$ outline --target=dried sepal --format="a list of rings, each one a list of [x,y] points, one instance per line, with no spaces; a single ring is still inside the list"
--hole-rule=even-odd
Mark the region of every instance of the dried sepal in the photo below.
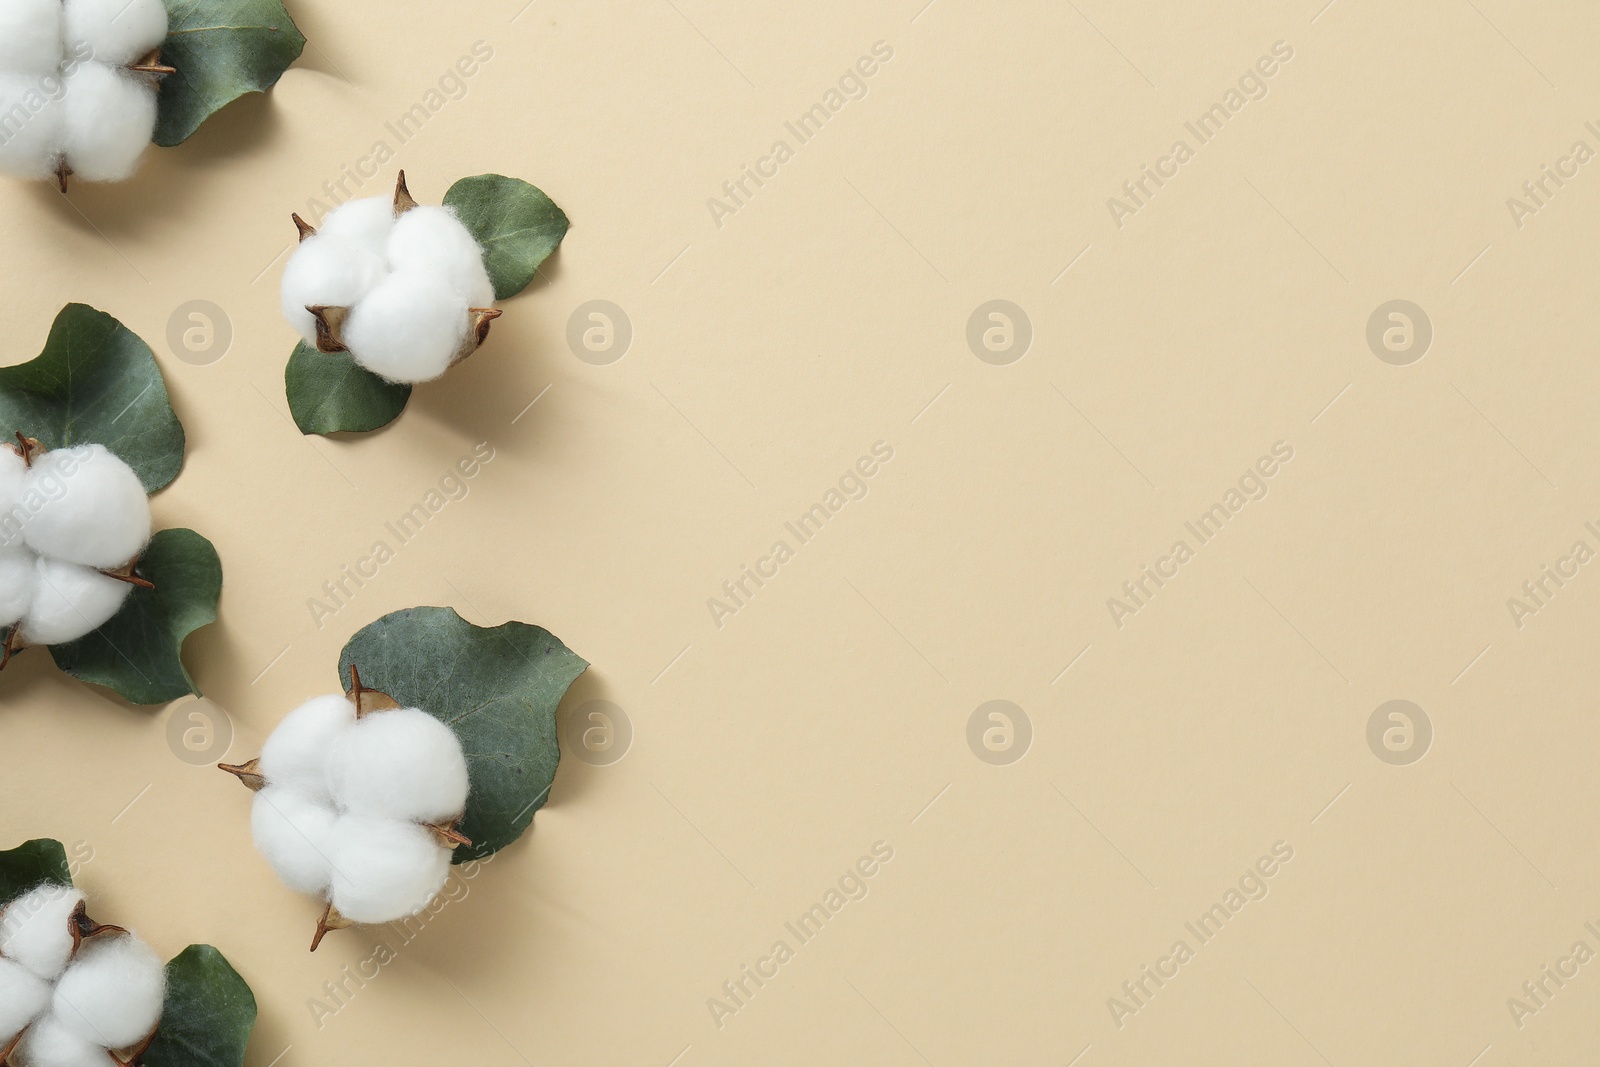
[[[87,915],[87,903],[80,900],[69,918],[69,927],[73,937],[73,946],[72,955],[75,957],[83,942],[91,938],[105,934],[125,934],[129,932],[123,927],[97,923]]]
[[[469,326],[467,335],[461,347],[451,359],[449,366],[453,368],[475,353],[486,342],[492,322],[503,315],[503,311],[495,308],[470,308],[469,313]]]
[[[13,656],[25,646],[20,634],[22,624],[18,622],[9,628],[4,642],[3,649],[0,653],[0,670],[4,669],[9,663]],[[4,1060],[0,1057],[0,1067],[4,1067]]]
[[[55,175],[59,190],[63,195],[67,193],[68,189],[69,179],[74,173],[70,166],[63,160],[58,164]]]
[[[152,1030],[139,1044],[128,1049],[121,1050],[125,1055],[118,1055],[115,1050],[108,1053],[112,1061],[122,1067],[136,1067],[142,1062],[142,1058],[153,1044],[159,1030],[159,1023],[157,1028]]]
[[[404,171],[400,170],[398,174],[393,201],[395,219],[419,205],[410,192],[407,185]]]
[[[402,706],[394,698],[383,692],[366,687],[360,681],[359,669],[352,663],[351,670],[352,687],[346,692],[346,696],[355,707],[357,720],[372,712],[398,709]]]
[[[424,824],[426,829],[432,832],[441,846],[449,848],[462,847],[471,847],[473,842],[456,828],[457,823],[453,822],[448,824]]]
[[[217,764],[218,769],[235,776],[243,784],[253,792],[258,792],[267,786],[266,779],[259,772],[259,758],[254,758],[241,765],[225,764],[221,763]]]
[[[308,238],[316,235],[317,231],[314,226],[308,223],[297,213],[292,213],[291,218],[297,228],[298,234],[298,241],[303,243]]]
[[[318,351],[327,354],[342,352],[347,350],[342,338],[343,325],[350,312],[348,307],[317,305],[307,307],[307,311],[312,314],[316,322],[317,344]]]
[[[20,431],[15,431],[15,437],[18,443],[14,445],[7,444],[9,448],[23,459],[25,466],[31,466],[32,460],[47,451],[38,439],[26,436]]]
[[[163,76],[178,73],[176,68],[162,63],[160,49],[157,47],[126,68],[130,71],[152,75]]]
[[[106,577],[143,589],[155,589],[155,584],[136,574],[135,569],[139,561],[137,558],[119,568],[109,569],[101,569],[99,573]]]
[[[332,931],[350,928],[356,924],[339,913],[330,901],[319,920],[310,949],[311,953],[317,950],[326,934]]]

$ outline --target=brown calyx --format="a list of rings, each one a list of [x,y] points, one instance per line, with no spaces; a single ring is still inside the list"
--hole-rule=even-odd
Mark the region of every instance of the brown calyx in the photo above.
[[[220,763],[216,765],[218,769],[235,776],[243,784],[253,792],[258,792],[267,786],[266,779],[259,772],[259,757],[238,765]]]
[[[419,205],[410,192],[407,185],[404,171],[400,170],[398,174],[393,200],[394,208],[394,216],[397,218]]]
[[[339,913],[330,902],[319,920],[310,949],[311,952],[315,952],[328,932],[350,928],[356,924]]]
[[[30,467],[34,458],[48,451],[38,439],[24,435],[21,431],[16,431],[14,435],[18,443],[14,445],[6,444],[9,448],[23,459],[25,466]]]
[[[346,695],[355,707],[357,721],[373,712],[398,709],[402,706],[394,698],[383,692],[366,687],[361,683],[358,667],[352,663],[351,670],[352,684]]]
[[[296,226],[298,233],[298,241],[302,243],[311,236],[315,236],[317,232],[314,226],[308,223],[296,213],[291,213],[291,218]]]
[[[162,62],[159,48],[155,48],[125,69],[130,71],[158,76],[164,76],[177,73],[177,69]]]
[[[75,956],[84,941],[96,936],[109,933],[127,934],[126,929],[118,926],[97,923],[87,915],[87,906],[85,901],[79,901],[69,919],[69,926],[73,936],[73,955]]]
[[[327,354],[342,352],[347,350],[342,338],[343,325],[350,312],[348,307],[316,305],[307,306],[306,310],[313,315],[316,322],[317,344],[318,351]]]
[[[156,585],[134,572],[140,559],[136,558],[122,567],[113,569],[102,569],[98,572],[109,578],[144,589],[154,589]]]
[[[20,635],[21,623],[19,622],[9,628],[0,656],[0,670],[4,669],[16,653],[26,646]],[[4,1066],[4,1059],[0,1056],[0,1067]]]

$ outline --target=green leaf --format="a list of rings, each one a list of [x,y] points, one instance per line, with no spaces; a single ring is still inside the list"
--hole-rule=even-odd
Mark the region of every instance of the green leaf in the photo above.
[[[326,434],[343,431],[362,432],[378,429],[395,419],[405,407],[412,392],[412,385],[390,382],[358,365],[348,352],[323,353],[302,340],[291,355],[285,374],[287,399],[296,424],[304,434]]]
[[[241,1067],[257,1015],[257,1004],[251,989],[218,950],[208,945],[191,945],[167,965],[167,994],[155,1038],[142,1060],[145,1067]]]
[[[350,666],[357,666],[363,686],[385,692],[406,707],[417,707],[452,727],[467,757],[471,785],[465,820],[459,828],[474,844],[456,849],[455,863],[487,857],[519,838],[547,797],[560,758],[555,713],[564,693],[589,665],[543,628],[518,622],[487,629],[470,624],[448,607],[417,607],[388,614],[354,634],[340,655],[340,676],[347,691],[350,687]]]
[[[527,182],[493,173],[460,179],[446,194],[442,203],[452,208],[484,249],[486,266],[499,301],[517,295],[532,281],[540,264],[557,248],[570,226],[566,215],[545,193]]]
[[[154,589],[134,588],[117,614],[97,630],[76,641],[49,647],[60,669],[86,682],[106,686],[134,704],[159,704],[188,694],[201,695],[179,657],[183,641],[191,632],[214,621],[222,582],[221,563],[210,541],[188,529],[166,529],[155,534],[134,571],[155,585]]]
[[[163,488],[175,478],[183,462],[185,434],[171,406],[164,381],[149,346],[110,315],[81,304],[67,304],[56,317],[43,352],[30,362],[0,369],[0,438],[21,431],[51,449],[86,443],[101,443],[131,466],[149,493]]]
[[[306,42],[279,0],[164,0],[169,13],[169,34],[161,48],[161,60],[178,71],[162,79],[158,96],[158,118],[153,140],[160,146],[173,146],[187,139],[211,115],[240,96],[270,88],[301,53]]]
[[[72,877],[64,848],[58,841],[47,839],[29,840],[15,849],[0,852],[0,905],[8,902],[34,887],[47,882],[68,886],[72,886]]]

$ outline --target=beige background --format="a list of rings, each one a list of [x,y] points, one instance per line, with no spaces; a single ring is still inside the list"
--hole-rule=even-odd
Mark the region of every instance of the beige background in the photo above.
[[[1589,163],[1518,229],[1506,201],[1600,122],[1600,13],[1581,3],[1452,0],[1165,4],[819,0],[765,11],[726,0],[497,0],[469,5],[293,2],[311,47],[270,96],[243,100],[121,188],[5,186],[8,361],[32,358],[61,303],[81,299],[116,315],[155,347],[190,442],[184,474],[154,502],[160,526],[190,525],[215,541],[227,569],[220,623],[190,640],[186,657],[212,703],[134,710],[26,655],[0,678],[0,844],[48,834],[93,850],[80,875],[103,918],[136,927],[168,955],[194,940],[218,944],[251,982],[262,1008],[249,1063],[714,1064],[1580,1064],[1596,1049],[1600,962],[1590,962],[1519,1026],[1506,1002],[1581,941],[1600,952],[1600,863],[1596,850],[1596,563],[1517,628],[1505,603],[1600,521],[1600,330],[1591,309],[1600,162]],[[373,980],[337,1002],[324,992],[393,932],[356,930],[305,953],[316,905],[279,887],[248,843],[246,793],[168,750],[169,718],[232,720],[232,758],[246,758],[294,703],[332,687],[338,649],[382,612],[445,603],[479,624],[517,618],[546,625],[595,664],[567,701],[613,700],[632,720],[632,750],[609,767],[567,758],[534,832],[498,858]],[[275,296],[290,223],[480,40],[494,55],[360,193],[383,195],[400,165],[425,203],[460,176],[494,170],[535,181],[574,221],[543,282],[510,302],[485,351],[417,397],[389,431],[351,440],[303,439],[288,419],[281,373],[293,340]],[[318,629],[306,604],[480,441],[496,459],[350,603]],[[716,628],[705,605],[880,440],[895,457],[747,606]],[[1105,605],[1279,440],[1294,460],[1121,629]],[[719,1028],[706,1004],[880,840],[894,850],[869,887]],[[1294,58],[1120,230],[1106,204],[1280,40]],[[735,215],[716,225],[706,203],[881,40],[894,58]],[[1425,308],[1436,336],[1421,362],[1393,367],[1367,348],[1367,317],[1392,298]],[[625,308],[635,339],[619,363],[589,366],[567,348],[567,317],[594,298]],[[994,297],[1024,308],[1035,336],[1020,362],[990,366],[967,348],[967,317]],[[1422,760],[1395,767],[1368,749],[1367,719],[1388,699],[1416,701],[1435,730]],[[976,759],[965,732],[975,708],[997,698],[1025,709],[1032,747],[1008,767]],[[165,339],[174,309],[199,298],[224,309],[234,341],[215,363],[187,363]],[[1209,945],[1185,930],[1279,841],[1294,854]],[[1196,955],[1119,1029],[1106,1002],[1183,937]]]

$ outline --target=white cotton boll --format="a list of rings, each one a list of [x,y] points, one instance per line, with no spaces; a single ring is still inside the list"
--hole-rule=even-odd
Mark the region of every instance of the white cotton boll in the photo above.
[[[57,70],[63,56],[61,0],[4,0],[0,5],[0,68],[9,72],[36,75],[54,74]]]
[[[32,603],[37,585],[36,556],[27,548],[0,548],[0,629],[10,627],[22,619]]]
[[[52,1015],[78,1037],[107,1049],[123,1049],[140,1043],[155,1028],[162,1011],[166,985],[164,964],[148,946],[132,935],[101,936],[84,942],[79,952],[56,985],[52,1001]]]
[[[316,319],[306,308],[313,306],[350,307],[358,303],[380,283],[386,271],[386,264],[378,256],[338,237],[320,233],[300,243],[285,266],[281,287],[281,306],[284,316],[306,341],[314,345],[317,339]]]
[[[39,978],[53,982],[66,966],[74,948],[73,913],[84,897],[81,892],[69,886],[44,884],[11,901],[0,915],[0,955],[21,964]]]
[[[468,328],[468,304],[439,281],[437,276],[416,269],[393,272],[352,310],[343,327],[343,340],[357,363],[390,381],[412,383],[431,380],[443,374],[466,343]]]
[[[270,784],[286,786],[311,798],[327,800],[326,768],[329,751],[339,736],[356,723],[356,708],[343,694],[331,694],[313,698],[289,713],[269,736],[262,748],[258,763],[258,771]]]
[[[63,11],[64,38],[68,50],[80,55],[89,54],[96,61],[113,66],[127,66],[160,46],[168,34],[168,16],[163,0],[65,0]]]
[[[328,215],[319,228],[320,234],[346,243],[386,260],[389,239],[395,224],[393,201],[389,196],[354,200],[341,205]]]
[[[104,1047],[86,1040],[74,1032],[56,1015],[49,1013],[35,1020],[23,1035],[9,1062],[17,1067],[110,1067],[107,1051]]]
[[[88,181],[107,182],[122,181],[132,175],[153,134],[157,115],[156,90],[149,77],[94,62],[83,62],[66,81],[66,93],[62,100],[62,150],[66,162],[74,174]]]
[[[0,1049],[4,1048],[31,1020],[48,1006],[51,998],[51,988],[48,982],[34,974],[21,964],[11,960],[0,959]]]
[[[324,803],[285,786],[269,785],[254,795],[251,819],[253,840],[258,850],[286,886],[298,892],[315,896],[323,895],[330,885],[331,869],[327,856],[328,836],[337,817],[336,812]]]
[[[38,582],[33,601],[21,622],[21,637],[30,644],[49,645],[73,641],[94,631],[115,615],[133,586],[108,577],[89,567],[41,557],[36,562]]]
[[[61,99],[62,83],[54,74],[40,75],[0,72],[0,171],[22,178],[39,179],[54,177],[60,160],[64,109]]]
[[[469,307],[490,307],[496,295],[484,264],[482,247],[449,208],[419,206],[408,211],[396,221],[388,245],[388,261],[395,270],[413,269],[431,272],[440,276]]]
[[[27,519],[27,513],[21,506],[27,467],[19,454],[0,444],[0,549],[18,547],[24,543],[22,529]]]
[[[442,822],[463,814],[469,790],[468,769],[460,742],[451,728],[419,709],[396,709],[369,714],[339,738],[328,755],[327,776],[331,796],[341,809],[356,814],[427,823]]]
[[[337,821],[330,836],[330,857],[333,865],[332,904],[343,916],[357,923],[383,923],[417,914],[440,891],[449,875],[451,851],[439,845],[431,832],[414,823],[345,815]]]
[[[96,568],[112,568],[125,564],[138,555],[150,538],[152,522],[148,498],[140,479],[126,463],[102,445],[95,444],[52,450],[36,457],[24,478],[24,494],[36,494],[41,501],[23,531],[30,548],[53,558]]]

